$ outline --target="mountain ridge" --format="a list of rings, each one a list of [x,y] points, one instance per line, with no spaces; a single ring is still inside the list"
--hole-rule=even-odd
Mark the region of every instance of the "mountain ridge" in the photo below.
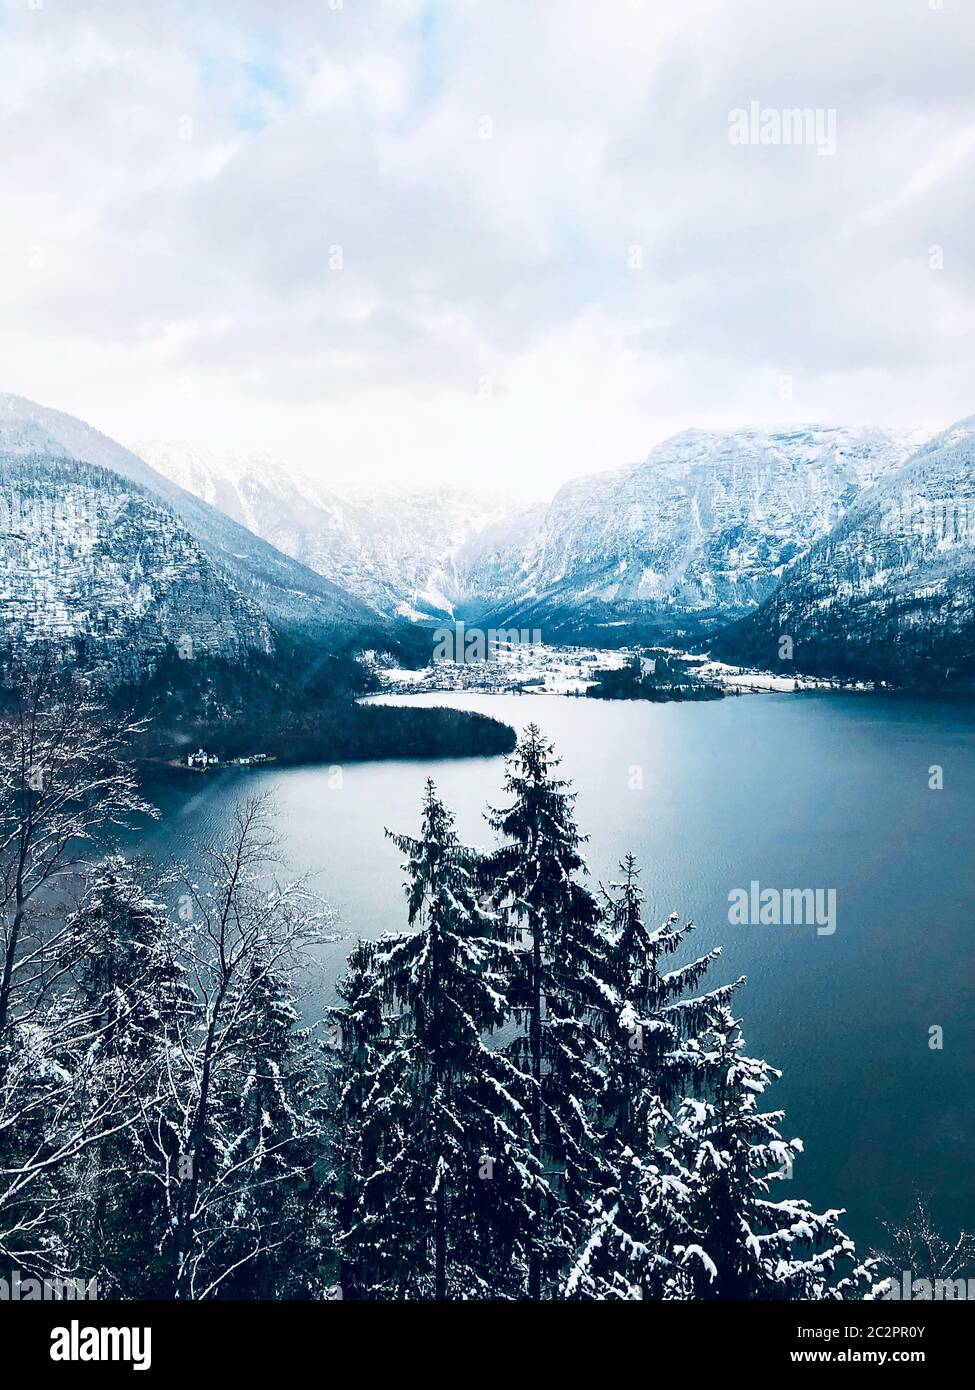
[[[172,510],[217,568],[264,612],[272,626],[282,631],[328,641],[347,640],[361,627],[377,628],[376,615],[364,607],[361,602],[290,557],[283,554],[226,515],[164,477],[134,453],[78,418],[8,393],[0,395],[0,456],[29,452],[39,455],[67,456],[111,471],[146,490]]]
[[[975,415],[954,424],[919,447],[899,470],[862,494],[834,530],[820,540],[782,576],[779,586],[756,611],[717,635],[713,653],[728,660],[832,676],[865,678],[916,688],[975,688]],[[791,639],[792,660],[782,661],[778,648],[782,637]]]
[[[784,430],[686,431],[660,443],[641,464],[571,480],[556,493],[526,550],[500,551],[493,570],[479,576],[477,602],[502,622],[547,627],[594,636],[604,629],[669,637],[688,629],[706,632],[756,606],[770,593],[783,569],[836,522],[863,487],[900,465],[908,444],[886,431],[824,426],[794,426]]]
[[[460,595],[464,545],[490,525],[498,525],[511,512],[513,503],[507,497],[456,487],[438,489],[397,484],[377,491],[344,483],[340,489],[318,480],[299,467],[291,467],[261,452],[234,454],[160,441],[144,441],[135,447],[164,475],[223,509],[272,544],[358,596],[381,617],[421,622],[449,618]]]
[[[641,463],[571,479],[544,505],[522,507],[501,496],[399,484],[380,493],[346,485],[344,493],[264,454],[246,453],[225,470],[188,446],[144,446],[147,459],[70,416],[10,395],[0,397],[0,569],[8,646],[36,641],[46,626],[63,643],[104,659],[107,641],[152,655],[181,634],[222,659],[272,652],[279,638],[331,652],[395,647],[397,633],[411,633],[418,657],[433,625],[455,620],[538,630],[546,641],[699,643],[733,664],[898,682],[970,680],[975,599],[975,416],[959,421],[911,451],[906,437],[873,428],[811,425],[729,431],[687,430],[659,444]],[[795,655],[782,662],[777,643],[788,635]]]
[[[46,644],[60,651],[62,657],[113,683],[135,679],[171,648],[179,648],[186,659],[204,655],[238,662],[251,652],[270,654],[274,640],[268,619],[214,565],[184,526],[146,490],[108,469],[66,455],[0,452],[0,605],[6,666],[14,665],[26,652]]]
[[[480,503],[467,491],[399,488],[365,497],[338,491],[258,454],[226,475],[183,446],[143,445],[160,470],[245,520],[277,545],[354,591],[380,614],[430,622],[449,616],[551,629],[556,637],[614,628],[631,634],[649,623],[671,633],[685,621],[708,629],[761,603],[786,565],[834,523],[860,490],[907,455],[908,445],[886,431],[818,426],[724,432],[689,430],[661,443],[641,463],[572,479],[545,505],[519,506],[499,497]]]

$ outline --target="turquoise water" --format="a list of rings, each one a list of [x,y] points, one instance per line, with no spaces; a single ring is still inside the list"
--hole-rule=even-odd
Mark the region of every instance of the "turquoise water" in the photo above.
[[[794,1170],[795,1194],[848,1209],[847,1228],[863,1242],[875,1238],[877,1218],[902,1212],[915,1190],[928,1194],[943,1226],[975,1225],[971,1156],[975,1139],[975,1007],[972,988],[975,893],[970,845],[975,804],[975,708],[863,696],[750,696],[707,704],[610,703],[546,696],[430,696],[415,702],[459,705],[493,714],[520,728],[532,718],[555,740],[578,793],[577,809],[594,881],[607,881],[627,850],[640,859],[650,913],[661,918],[673,909],[700,924],[690,950],[723,947],[714,982],[748,975],[738,1000],[750,1049],[784,1070],[784,1077],[767,1096],[768,1108],[786,1110],[785,1132],[803,1137],[807,1151]],[[332,903],[344,940],[323,949],[316,993],[329,993],[352,940],[404,925],[399,856],[382,829],[415,830],[423,780],[432,774],[469,842],[489,844],[483,806],[502,802],[502,759],[346,764],[340,779],[319,767],[230,772],[218,779],[190,777],[149,788],[164,817],[139,837],[142,849],[161,859],[191,851],[194,840],[221,829],[234,802],[259,790],[270,792],[291,868],[315,871],[315,885]],[[755,880],[763,887],[836,889],[836,931],[830,936],[811,926],[731,926],[727,895]],[[943,768],[943,790],[929,788],[929,768]],[[929,1048],[929,1029],[943,1028],[943,1049]]]

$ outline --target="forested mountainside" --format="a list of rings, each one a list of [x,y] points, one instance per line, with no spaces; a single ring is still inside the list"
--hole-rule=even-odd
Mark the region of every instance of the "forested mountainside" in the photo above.
[[[429,657],[429,634],[404,620],[389,620],[149,469],[136,457],[79,421],[7,396],[0,401],[0,686],[0,701],[23,669],[48,663],[72,669],[100,687],[113,702],[145,715],[150,724],[140,746],[142,755],[166,759],[199,742],[238,755],[261,749],[283,760],[501,752],[511,747],[512,732],[499,722],[453,711],[408,712],[355,706],[355,697],[376,687],[375,675],[361,654],[378,648],[409,664]]]
[[[911,453],[904,438],[876,430],[816,426],[716,433],[692,429],[663,443],[640,465],[571,481],[544,507],[526,507],[456,489],[340,493],[252,455],[244,471],[221,471],[206,455],[153,445],[160,470],[77,419],[9,395],[0,397],[0,581],[5,599],[1,641],[11,650],[49,636],[76,661],[114,668],[116,679],[130,681],[183,637],[200,653],[234,663],[244,654],[270,655],[283,645],[300,665],[326,659],[340,689],[368,688],[368,680],[332,662],[368,649],[393,651],[410,665],[429,659],[431,627],[453,616],[493,626],[537,630],[550,642],[581,640],[609,647],[642,640],[698,646],[735,663],[936,689],[973,681],[973,421],[963,421]]]
[[[116,680],[131,679],[152,665],[166,649],[180,644],[185,654],[210,655],[236,660],[251,651],[269,653],[274,643],[267,617],[218,570],[178,519],[141,489],[115,474],[71,458],[0,455],[0,638],[11,657],[48,642],[66,659]]]
[[[524,526],[512,545],[498,543],[493,554],[472,565],[467,602],[496,615],[502,624],[540,626],[548,635],[573,634],[591,641],[619,642],[636,634],[666,638],[680,632],[707,632],[755,607],[773,590],[783,569],[835,525],[862,490],[899,465],[908,450],[903,440],[880,431],[811,426],[777,431],[747,430],[724,434],[692,429],[660,444],[641,465],[572,481],[559,490],[540,522]]]
[[[862,495],[835,528],[786,571],[777,589],[754,613],[717,636],[712,650],[728,660],[830,675],[875,679],[919,689],[970,689],[975,687],[975,416],[962,421],[923,445],[900,470]],[[791,660],[781,660],[781,638],[791,640]]]
[[[243,596],[251,600],[274,628],[333,644],[354,639],[363,628],[375,639],[383,630],[374,612],[357,599],[291,557],[285,555],[216,508],[170,481],[121,445],[76,418],[15,396],[0,394],[0,458],[69,458],[105,469],[142,487],[162,506],[171,510],[216,570],[223,574]]]

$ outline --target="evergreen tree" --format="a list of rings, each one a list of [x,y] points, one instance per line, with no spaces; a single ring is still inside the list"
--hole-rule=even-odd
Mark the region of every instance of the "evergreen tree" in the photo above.
[[[374,967],[375,944],[360,941],[349,955],[346,972],[336,987],[341,1003],[326,1011],[330,1025],[326,1048],[333,1062],[329,1068],[334,1118],[331,1135],[334,1193],[334,1220],[338,1258],[338,1287],[343,1298],[362,1299],[382,1283],[371,1233],[372,1192],[366,1192],[367,1180],[376,1170],[385,1130],[378,1105],[366,1105],[383,1054],[390,1046],[385,1039],[380,977]]]
[[[349,1157],[361,1167],[353,1214],[339,1240],[344,1260],[355,1265],[354,1254],[368,1244],[367,1257],[353,1272],[355,1287],[365,1297],[474,1298],[501,1295],[518,1281],[521,1232],[529,1209],[525,1194],[538,1182],[525,1140],[528,1111],[525,1082],[503,1054],[488,1047],[485,1037],[508,1018],[506,986],[513,951],[496,935],[494,917],[480,902],[477,854],[458,843],[451,816],[428,781],[425,792],[420,837],[389,834],[406,858],[408,920],[414,930],[388,937],[354,958],[359,971],[346,984],[348,1038],[358,1055],[347,1064],[345,1099],[353,1105],[352,1123],[360,1132],[358,1151]],[[377,1036],[377,998],[382,1003],[382,1034]]]
[[[687,1039],[697,1037],[707,1026],[716,1007],[729,999],[742,980],[689,998],[719,955],[719,947],[690,962],[667,970],[666,966],[694,928],[692,921],[682,925],[674,912],[656,929],[644,921],[644,895],[639,884],[640,871],[632,854],[621,862],[622,880],[611,885],[603,906],[611,937],[608,981],[613,991],[612,1027],[606,1047],[607,1083],[602,1097],[603,1125],[618,1143],[632,1147],[642,1143],[644,1106],[654,1107],[657,1100],[670,1109],[691,1082],[700,1066],[699,1052],[687,1047]]]
[[[135,867],[116,854],[99,866],[78,908],[68,916],[57,948],[63,968],[73,978],[73,990],[60,996],[51,1020],[65,1040],[60,1057],[79,1079],[78,1105],[89,1116],[87,1128],[104,1136],[85,1148],[64,1176],[64,1189],[71,1193],[66,1250],[69,1266],[97,1279],[102,1296],[149,1296],[155,1287],[158,1245],[164,1234],[166,1215],[156,1186],[139,1168],[134,1126],[163,1124],[161,1074],[174,1063],[171,1052],[185,1026],[196,1017],[197,1002],[174,948],[174,936],[165,908],[144,886]],[[129,1096],[131,1123],[119,1129],[111,1118],[105,1097],[124,1091]]]
[[[681,967],[664,969],[694,924],[681,925],[675,912],[657,929],[645,923],[639,871],[632,855],[620,865],[624,877],[605,894],[604,912],[611,935],[608,982],[614,1001],[606,1016],[605,1061],[606,1078],[601,1097],[601,1181],[584,1229],[584,1235],[565,1286],[566,1296],[591,1299],[661,1298],[674,1269],[673,1246],[688,1235],[691,1185],[671,1150],[674,1104],[695,1081],[701,1054],[689,1045],[708,1024],[710,1012],[729,997],[736,985],[723,986],[699,997],[689,997],[720,952],[716,949]]]
[[[232,1269],[220,1289],[221,1297],[269,1299],[321,1297],[325,1287],[323,1252],[327,1244],[326,1142],[324,1135],[324,1080],[312,1042],[312,1029],[302,1026],[290,975],[257,956],[234,994],[241,1020],[222,1067],[213,1129],[221,1138],[220,1182],[225,1194],[207,1205],[207,1224],[211,1232],[222,1232],[210,1255],[210,1262]],[[248,1254],[255,1245],[262,1249],[255,1259]]]
[[[603,1015],[616,1001],[609,979],[610,935],[594,896],[577,877],[586,871],[580,848],[584,841],[575,824],[570,784],[554,775],[559,761],[535,724],[527,728],[508,763],[505,785],[511,800],[507,807],[490,813],[489,822],[503,841],[484,867],[495,905],[505,913],[509,936],[515,946],[510,998],[521,1031],[508,1052],[516,1066],[525,1073],[531,1085],[532,1160],[545,1182],[533,1188],[528,1240],[528,1297],[534,1301],[555,1286],[579,1239],[599,1165],[599,1137],[595,1122],[603,1083],[605,1056]]]
[[[761,1112],[757,1101],[779,1073],[765,1062],[745,1056],[739,1022],[724,1003],[716,1009],[709,1031],[689,1045],[699,1052],[703,1070],[703,1099],[687,1099],[679,1111],[675,1153],[692,1183],[694,1239],[675,1248],[683,1268],[672,1289],[674,1296],[704,1299],[810,1299],[863,1297],[874,1281],[871,1262],[858,1263],[853,1242],[838,1228],[839,1209],[816,1214],[807,1202],[797,1199],[771,1200],[772,1185],[791,1178],[794,1161],[802,1150],[801,1140],[784,1141],[777,1128],[783,1117],[782,1112]]]

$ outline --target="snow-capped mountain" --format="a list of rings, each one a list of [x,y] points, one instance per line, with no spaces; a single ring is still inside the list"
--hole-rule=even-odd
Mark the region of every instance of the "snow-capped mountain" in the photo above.
[[[662,630],[707,628],[754,608],[771,592],[783,570],[836,524],[861,491],[899,465],[909,451],[908,442],[881,431],[810,426],[771,431],[747,430],[724,434],[692,429],[661,443],[641,465],[571,481],[557,493],[541,521],[529,516],[512,538],[497,536],[493,551],[484,544],[469,557],[465,576],[467,599],[507,623],[538,625],[554,634],[585,629],[591,639],[599,630],[648,625]]]
[[[345,484],[329,488],[303,470],[261,453],[236,454],[148,440],[134,445],[134,451],[165,476],[328,579],[364,600],[380,615],[422,621],[447,616],[464,593],[468,549],[483,531],[502,522],[516,510],[508,499],[457,488],[440,489],[399,486],[378,490]]]
[[[46,451],[32,452],[26,439],[18,452],[6,441],[0,457],[0,639],[11,655],[21,655],[39,642],[50,643],[65,657],[116,680],[135,678],[169,645],[189,657],[204,653],[238,660],[248,651],[271,652],[273,637],[265,615],[220,572],[173,513],[143,490],[112,472]]]
[[[768,664],[768,634],[784,630],[768,596],[783,600],[807,571],[803,556],[816,556],[816,580],[832,606],[868,590],[878,606],[890,576],[903,576],[918,626],[949,623],[953,603],[962,627],[967,593],[956,572],[969,544],[965,527],[936,539],[896,531],[901,481],[932,510],[942,498],[962,505],[974,427],[968,421],[921,449],[901,473],[909,444],[884,431],[814,426],[727,434],[690,430],[659,445],[641,465],[571,481],[544,507],[520,509],[505,499],[460,489],[332,487],[264,455],[227,456],[175,445],[146,444],[137,454],[71,417],[12,396],[0,396],[0,515],[6,533],[0,557],[7,639],[23,643],[46,630],[79,649],[92,642],[129,641],[138,652],[185,634],[226,653],[273,647],[276,632],[310,636],[325,647],[368,636],[372,646],[410,621],[432,623],[452,614],[497,625],[539,628],[549,640],[576,638],[612,645],[634,636],[707,635],[757,610],[755,625],[739,624],[737,653]],[[843,545],[876,530],[882,540],[848,563]],[[864,510],[883,498],[883,523]]]
[[[255,535],[251,530],[151,468],[137,455],[78,419],[17,396],[0,394],[0,460],[18,461],[18,468],[7,471],[4,490],[10,515],[18,492],[26,486],[31,458],[36,463],[74,461],[114,475],[106,486],[117,491],[118,479],[127,480],[158,509],[158,515],[167,515],[174,534],[184,533],[208,563],[208,569],[249,604],[274,630],[312,637],[325,644],[345,640],[357,631],[376,628],[376,615],[348,593]],[[93,562],[99,557],[101,515],[87,510],[92,529],[88,534]],[[97,477],[89,472],[89,483]]]
[[[520,508],[503,498],[482,496],[460,489],[334,490],[260,453],[236,458],[177,445],[143,444],[136,448],[160,472],[370,604],[378,613],[428,621],[453,612],[503,623],[546,627],[552,635],[622,636],[635,625],[708,627],[754,608],[770,592],[783,568],[831,528],[862,489],[899,463],[909,451],[907,443],[881,431],[812,427],[776,431],[687,432],[659,445],[642,465],[574,480],[561,489],[548,507]]]
[[[833,530],[785,572],[777,589],[754,613],[717,636],[713,649],[726,659],[828,675],[869,677],[922,686],[975,685],[975,416],[958,423],[921,446],[899,470],[862,495]],[[792,662],[780,662],[782,637],[792,639]]]

